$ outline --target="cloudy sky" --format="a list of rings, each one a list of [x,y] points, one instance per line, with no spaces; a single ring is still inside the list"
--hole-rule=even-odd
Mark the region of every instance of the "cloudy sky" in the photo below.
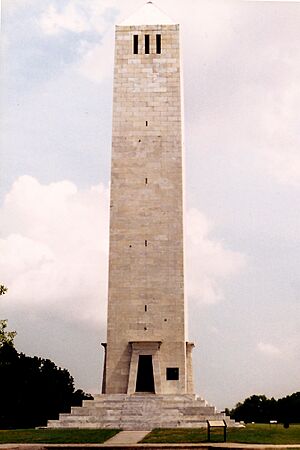
[[[157,4],[181,25],[185,99],[186,197],[186,281],[189,318],[189,338],[195,341],[194,364],[197,392],[219,408],[230,407],[252,393],[280,397],[299,390],[300,355],[300,210],[299,206],[300,184],[300,2],[248,2],[209,0],[157,0]],[[58,365],[69,369],[78,386],[89,392],[99,392],[103,356],[100,344],[105,338],[107,282],[108,222],[114,24],[132,13],[144,3],[139,0],[2,0],[2,115],[0,193],[0,281],[9,288],[8,294],[0,299],[0,317],[9,319],[10,329],[17,329],[16,348],[28,354],[52,358]]]

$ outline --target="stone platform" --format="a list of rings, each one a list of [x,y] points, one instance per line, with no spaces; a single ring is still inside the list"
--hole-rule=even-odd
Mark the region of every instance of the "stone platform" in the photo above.
[[[122,394],[108,394],[96,395],[93,400],[85,400],[82,407],[71,407],[71,414],[60,414],[59,420],[52,420],[48,421],[48,428],[117,428],[125,430],[147,430],[155,428],[162,428],[191,427],[196,428],[206,426],[206,420],[225,420],[228,426],[235,426],[235,422],[222,413],[218,413],[215,407],[208,405],[206,401],[194,395],[163,395],[143,393],[130,395]]]

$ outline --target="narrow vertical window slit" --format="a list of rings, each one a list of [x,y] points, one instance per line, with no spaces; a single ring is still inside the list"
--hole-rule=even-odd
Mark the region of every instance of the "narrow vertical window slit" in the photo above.
[[[134,54],[138,54],[138,35],[133,35],[133,52]]]
[[[157,54],[161,54],[161,36],[162,35],[158,34],[156,36],[156,52]]]
[[[145,35],[145,54],[149,54],[150,52],[150,37],[147,33],[147,35]]]

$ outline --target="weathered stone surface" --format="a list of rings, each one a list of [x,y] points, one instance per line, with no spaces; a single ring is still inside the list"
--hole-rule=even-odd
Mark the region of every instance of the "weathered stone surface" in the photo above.
[[[117,396],[113,394],[108,395],[97,396],[94,401],[85,401],[83,408],[72,408],[72,414],[61,414],[58,421],[48,421],[48,427],[53,428],[121,428],[125,430],[146,430],[157,427],[197,427],[206,426],[206,420],[225,419],[229,426],[234,426],[234,422],[220,413],[217,413],[213,406],[207,405],[205,401],[194,396],[158,395],[154,394]]]
[[[155,391],[160,394],[193,392],[192,376],[187,377],[185,322],[184,310],[183,227],[182,137],[181,79],[178,25],[141,26],[116,26],[113,120],[110,233],[108,318],[105,393],[135,393],[139,355],[152,355]],[[166,367],[175,367],[179,369],[179,380],[166,380]],[[161,54],[156,53],[156,34],[161,35]],[[138,35],[138,54],[133,54],[133,35]],[[150,53],[145,55],[145,35],[149,35]]]

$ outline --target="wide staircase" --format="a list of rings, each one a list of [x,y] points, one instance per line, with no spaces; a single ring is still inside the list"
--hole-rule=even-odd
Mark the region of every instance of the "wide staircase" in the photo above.
[[[143,393],[133,395],[119,394],[113,394],[95,395],[94,400],[85,400],[82,407],[71,407],[71,414],[59,414],[59,420],[52,420],[48,421],[48,428],[120,428],[124,430],[147,430],[155,428],[195,427],[201,427],[206,426],[206,420],[225,420],[228,426],[235,426],[235,422],[222,413],[218,413],[215,407],[208,405],[206,401],[194,395],[162,395]]]

